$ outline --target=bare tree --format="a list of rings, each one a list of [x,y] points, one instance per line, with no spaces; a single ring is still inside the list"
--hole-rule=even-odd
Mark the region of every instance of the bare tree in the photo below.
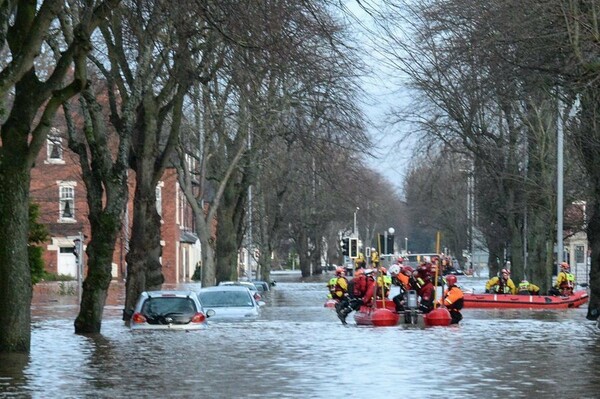
[[[515,277],[520,278],[524,273],[524,256],[528,252],[528,275],[546,289],[550,285],[553,260],[553,238],[555,214],[555,194],[552,188],[556,177],[555,161],[557,112],[554,89],[559,81],[557,73],[563,56],[559,50],[562,40],[560,34],[554,35],[561,25],[552,4],[533,2],[525,9],[510,2],[479,2],[467,0],[456,0],[451,2],[423,1],[399,7],[394,2],[386,2],[379,20],[380,31],[387,39],[381,50],[386,61],[409,77],[411,88],[420,94],[417,102],[411,105],[412,112],[395,112],[396,120],[411,121],[424,134],[426,146],[440,147],[467,154],[473,165],[477,184],[492,189],[496,197],[482,196],[477,199],[479,220],[496,224],[481,227],[495,258],[505,248],[509,254]],[[497,241],[498,227],[507,234],[504,243]],[[524,248],[525,236],[529,245]]]
[[[211,243],[212,233],[204,228],[199,233],[203,247],[203,284],[210,285],[220,280],[236,277],[237,252],[245,235],[249,234],[247,210],[252,209],[254,216],[268,213],[273,227],[278,225],[279,214],[267,211],[265,199],[259,197],[270,189],[283,195],[291,181],[275,180],[285,185],[267,188],[263,177],[270,175],[266,170],[277,163],[272,157],[285,152],[290,143],[297,143],[293,147],[322,162],[323,154],[335,147],[334,143],[340,146],[361,148],[367,141],[360,125],[359,113],[352,100],[352,62],[349,51],[338,47],[340,27],[336,25],[320,2],[285,2],[261,4],[250,10],[239,4],[222,2],[218,14],[221,22],[228,15],[236,15],[236,21],[223,30],[227,40],[227,50],[220,73],[199,92],[203,95],[202,124],[202,156],[198,162],[200,173],[196,180],[204,187],[205,182],[213,183],[215,195],[206,214],[202,207],[196,206],[196,214],[203,218],[196,226],[209,226],[215,215],[218,222],[215,242]],[[252,235],[250,246],[262,248],[260,253],[268,256],[268,247],[273,240],[266,226],[261,226],[254,217],[252,226],[259,226]],[[204,188],[194,192],[190,185],[193,179],[187,179],[186,192],[189,203],[200,204],[207,192]],[[212,259],[207,259],[214,249],[218,263],[212,268]],[[248,192],[253,190],[257,194],[249,204]],[[190,169],[188,165],[182,165],[180,173]],[[273,145],[281,145],[276,151]]]
[[[75,15],[76,10],[67,9],[64,1],[39,1],[4,1],[0,6],[2,10],[0,36],[6,55],[0,75],[0,94],[4,101],[1,133],[3,142],[0,151],[0,273],[3,277],[0,283],[0,323],[4,326],[0,331],[0,352],[28,352],[30,348],[30,307],[32,290],[27,251],[28,235],[28,215],[30,172],[37,155],[44,144],[57,110],[61,104],[75,95],[86,86],[85,58],[90,48],[90,36],[119,1],[91,2],[81,7],[81,15]],[[36,64],[44,42],[52,49],[62,49],[50,74],[40,73]],[[55,29],[58,23],[70,24],[74,27],[71,36],[68,30]]]

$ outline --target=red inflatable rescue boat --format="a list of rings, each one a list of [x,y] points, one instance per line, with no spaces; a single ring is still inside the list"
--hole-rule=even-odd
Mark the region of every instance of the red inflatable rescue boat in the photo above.
[[[385,300],[377,299],[375,308],[368,306],[361,306],[354,314],[354,318],[357,325],[380,326],[394,326],[398,324],[399,320],[399,316],[396,312],[395,303],[391,300]]]
[[[583,290],[574,292],[571,296],[530,295],[488,294],[464,293],[464,309],[477,308],[510,308],[517,309],[521,308],[530,309],[560,309],[577,308],[589,301],[587,291]]]

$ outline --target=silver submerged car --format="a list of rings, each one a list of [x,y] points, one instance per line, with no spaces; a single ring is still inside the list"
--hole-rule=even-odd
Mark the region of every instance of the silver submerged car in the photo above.
[[[247,288],[250,290],[256,301],[261,301],[262,298],[258,291],[259,291],[257,287],[253,282],[245,281],[222,281],[217,285],[222,286],[242,286]]]
[[[204,308],[209,312],[214,311],[214,315],[211,316],[211,321],[216,320],[241,320],[254,319],[258,317],[260,313],[260,307],[265,303],[261,301],[257,301],[252,293],[247,287],[240,285],[220,285],[215,287],[209,287],[200,289],[198,293],[198,297]]]
[[[205,312],[195,292],[189,291],[146,291],[141,294],[136,304],[130,324],[131,330],[196,330],[206,328],[207,324],[207,318],[215,312]]]

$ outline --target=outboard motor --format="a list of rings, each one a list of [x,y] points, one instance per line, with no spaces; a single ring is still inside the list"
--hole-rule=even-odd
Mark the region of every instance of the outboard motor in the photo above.
[[[406,324],[417,324],[418,320],[418,296],[416,290],[410,290],[405,292],[406,302],[406,306],[404,314]]]

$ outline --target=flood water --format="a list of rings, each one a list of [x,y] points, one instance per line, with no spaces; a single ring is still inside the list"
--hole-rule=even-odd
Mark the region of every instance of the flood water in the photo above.
[[[211,323],[207,329],[193,332],[161,331],[129,331],[121,320],[123,285],[114,286],[106,308],[101,335],[83,336],[73,334],[73,321],[77,313],[76,295],[58,295],[37,287],[34,297],[31,353],[27,355],[0,355],[0,398],[8,398],[329,398],[339,397],[352,398],[518,398],[543,397],[600,398],[600,332],[592,321],[585,320],[586,308],[550,311],[465,309],[459,326],[425,328],[412,326],[380,327],[357,327],[350,314],[347,327],[341,324],[333,311],[323,306],[326,298],[325,277],[322,282],[298,282],[297,276],[278,282],[274,290],[266,294],[261,317],[256,321]],[[459,277],[459,286],[482,289],[486,279]]]

